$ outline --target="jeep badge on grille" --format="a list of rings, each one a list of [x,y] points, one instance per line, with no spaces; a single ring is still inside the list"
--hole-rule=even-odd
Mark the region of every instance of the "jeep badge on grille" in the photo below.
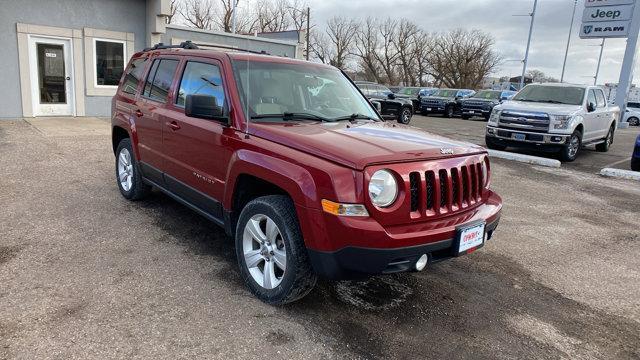
[[[444,155],[447,154],[454,154],[453,149],[449,148],[441,148],[440,151],[440,153]]]

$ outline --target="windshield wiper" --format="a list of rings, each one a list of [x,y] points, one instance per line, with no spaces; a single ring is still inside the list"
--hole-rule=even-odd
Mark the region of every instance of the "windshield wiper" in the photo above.
[[[310,120],[329,121],[329,119],[316,115],[308,113],[303,113],[286,112],[278,114],[263,114],[251,116],[251,119],[278,118],[280,118],[286,121],[301,119]]]
[[[550,103],[555,104],[563,104],[563,102],[555,100],[547,99],[549,100],[541,100],[540,102]]]
[[[353,121],[360,119],[365,120],[370,120],[377,121],[377,119],[368,116],[363,114],[362,114],[355,113],[348,116],[339,117],[330,119],[330,121],[342,121],[346,120]]]

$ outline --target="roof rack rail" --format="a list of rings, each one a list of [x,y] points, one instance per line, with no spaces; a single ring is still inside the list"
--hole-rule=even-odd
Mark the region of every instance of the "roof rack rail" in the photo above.
[[[158,43],[152,47],[145,48],[143,51],[147,51],[165,49],[179,48],[186,49],[199,49],[202,47],[215,48],[232,50],[251,53],[257,54],[270,55],[270,54],[263,50],[259,51],[237,48],[229,46],[218,45],[200,44],[194,43],[189,40],[183,42],[178,45],[166,45],[162,43]]]

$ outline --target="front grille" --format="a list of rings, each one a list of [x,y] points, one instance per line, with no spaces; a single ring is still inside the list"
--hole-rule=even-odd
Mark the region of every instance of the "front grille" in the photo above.
[[[499,127],[518,130],[525,130],[537,132],[546,132],[549,128],[550,120],[548,114],[544,113],[530,112],[519,112],[506,110],[501,113],[499,121]]]
[[[434,171],[418,172],[410,172],[409,181],[411,201],[411,212],[422,211],[429,216],[455,212],[467,208],[480,202],[482,198],[482,192],[484,181],[482,174],[481,162],[472,163],[456,167]],[[419,200],[422,199],[423,203]]]
[[[435,99],[424,99],[421,101],[422,105],[433,106],[439,106],[443,105],[443,102],[439,100]]]
[[[486,102],[472,101],[465,101],[462,106],[464,108],[462,109],[479,110],[483,110],[488,109],[488,105]]]

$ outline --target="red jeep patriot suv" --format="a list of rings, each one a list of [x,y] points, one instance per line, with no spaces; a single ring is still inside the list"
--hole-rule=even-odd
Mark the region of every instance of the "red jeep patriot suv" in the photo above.
[[[453,141],[400,123],[382,121],[376,110],[342,71],[326,65],[248,52],[229,52],[199,49],[197,45],[187,42],[174,46],[159,45],[135,54],[128,64],[112,103],[112,137],[118,186],[125,199],[140,200],[154,187],[224,228],[234,240],[240,271],[251,292],[267,303],[282,304],[302,298],[314,287],[318,276],[334,279],[354,278],[407,271],[421,271],[427,264],[472,252],[490,238],[500,219],[501,198],[490,190],[490,167],[487,152],[479,146]]]

